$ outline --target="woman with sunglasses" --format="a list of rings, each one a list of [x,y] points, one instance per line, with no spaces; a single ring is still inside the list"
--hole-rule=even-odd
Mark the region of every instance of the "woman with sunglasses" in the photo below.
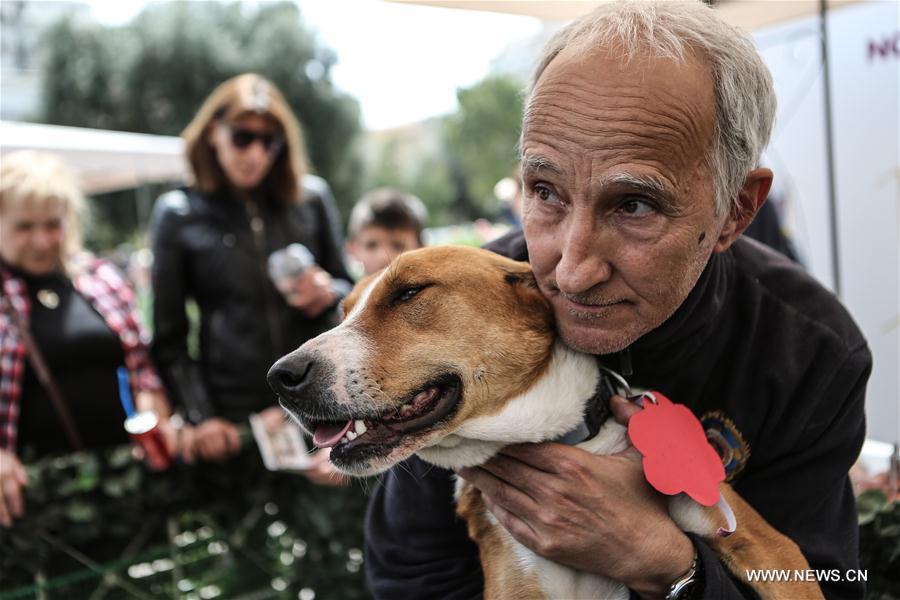
[[[192,185],[161,196],[156,205],[151,230],[153,242],[154,354],[167,384],[195,427],[195,453],[202,459],[221,461],[240,450],[240,441],[234,424],[257,412],[273,427],[283,423],[283,414],[266,382],[266,371],[276,359],[336,324],[336,304],[351,288],[344,264],[338,219],[329,188],[324,180],[308,174],[300,127],[282,94],[268,81],[257,74],[244,74],[226,81],[213,91],[183,133],[193,178]],[[270,254],[294,244],[303,244],[315,263],[295,277],[290,296],[280,294],[267,273]],[[199,352],[188,352],[189,321],[184,302],[192,298],[199,310]]]

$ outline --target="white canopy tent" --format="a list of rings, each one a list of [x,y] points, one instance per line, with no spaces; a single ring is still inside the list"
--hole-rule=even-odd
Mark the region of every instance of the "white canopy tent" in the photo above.
[[[174,137],[18,122],[0,121],[0,160],[8,153],[20,150],[35,150],[51,152],[60,156],[76,173],[84,192],[89,195],[139,187],[144,183],[182,181],[187,175],[187,166],[183,156],[183,140]]]
[[[393,2],[415,4],[441,7],[515,14],[531,16],[546,21],[568,21],[585,14],[606,0],[387,0]],[[719,0],[714,6],[727,21],[746,30],[751,31],[774,24],[816,14],[820,9],[820,0]],[[826,5],[831,8],[856,2],[861,0],[827,0]]]

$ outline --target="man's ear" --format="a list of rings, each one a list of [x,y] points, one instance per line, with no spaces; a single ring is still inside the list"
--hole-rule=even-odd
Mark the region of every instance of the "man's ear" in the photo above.
[[[743,232],[752,221],[758,211],[766,201],[773,181],[773,174],[771,170],[766,168],[758,168],[751,171],[747,176],[739,192],[737,205],[729,207],[730,211],[721,230],[713,252],[722,252],[728,249],[731,245]]]

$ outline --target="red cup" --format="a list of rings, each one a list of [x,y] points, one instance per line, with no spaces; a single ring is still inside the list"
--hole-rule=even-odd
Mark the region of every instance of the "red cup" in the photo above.
[[[165,443],[157,415],[150,410],[136,413],[125,421],[124,426],[131,439],[143,449],[146,460],[152,469],[159,471],[167,469],[171,465],[173,458]]]

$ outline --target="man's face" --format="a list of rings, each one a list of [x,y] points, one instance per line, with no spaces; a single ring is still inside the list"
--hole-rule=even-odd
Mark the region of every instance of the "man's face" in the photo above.
[[[348,253],[362,264],[366,276],[378,271],[390,264],[396,257],[405,252],[419,248],[420,244],[416,232],[409,229],[390,229],[374,225],[363,227],[360,231],[348,245]]]
[[[712,77],[707,66],[693,58],[681,64],[665,60],[637,60],[627,67],[607,54],[582,59],[563,52],[550,63],[535,87],[523,124],[524,230],[531,262],[541,290],[552,304],[560,333],[565,343],[583,352],[602,354],[619,351],[666,320],[680,306],[696,282],[712,251],[728,247],[719,240],[727,217],[714,214],[713,180],[703,160],[714,134],[715,109]]]

